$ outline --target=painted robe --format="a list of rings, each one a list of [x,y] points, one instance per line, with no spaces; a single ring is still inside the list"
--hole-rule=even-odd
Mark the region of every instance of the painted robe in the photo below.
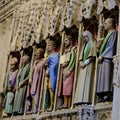
[[[23,86],[18,89],[18,91],[16,91],[14,102],[13,112],[15,113],[22,114],[24,113],[25,102],[27,89],[29,75],[30,67],[30,63],[28,63],[28,64],[24,66],[19,70],[17,78],[17,87],[21,81],[22,83],[23,81]]]
[[[79,59],[80,61],[79,65],[80,63],[84,63],[86,64],[85,68],[82,69],[81,67],[79,70],[77,81],[75,92],[74,100],[74,104],[90,103],[92,102],[93,90],[94,81],[95,67],[95,62],[96,52],[96,48],[94,42],[90,43],[92,42],[89,42],[90,47],[88,52],[88,56],[87,54],[85,61],[84,59],[85,49],[87,49],[87,44],[84,44],[84,45]]]
[[[64,52],[63,56],[65,56],[65,61],[63,62],[68,62],[67,66],[61,69],[60,76],[60,82],[58,91],[58,95],[60,98],[61,95],[66,96],[71,96],[72,94],[73,86],[74,78],[74,74],[75,60],[75,56],[76,58],[75,53],[75,47],[73,47],[68,50]],[[66,70],[66,69],[70,71],[70,75],[66,78],[64,76],[64,70]]]
[[[33,75],[31,79],[32,81],[32,85],[28,87],[27,95],[27,99],[29,100],[29,96],[33,96],[32,97],[34,101],[34,113],[37,113],[38,111],[39,101],[41,88],[42,78],[43,68],[45,64],[45,60],[43,59],[39,61],[36,65],[36,66],[33,71]],[[30,87],[32,88],[29,88]]]
[[[100,63],[98,69],[97,84],[96,93],[107,92],[108,92],[112,91],[113,73],[113,64],[112,59],[113,61],[113,57],[116,53],[117,43],[117,33],[114,29],[112,32],[112,33],[109,38],[105,46],[103,53],[100,55],[104,58],[103,59],[102,63]]]
[[[56,86],[57,78],[58,69],[59,61],[59,53],[53,53],[55,54],[50,54],[48,57],[47,65],[48,69],[48,72],[50,76],[50,81],[53,92],[55,93]]]
[[[10,70],[9,74],[6,74],[5,76],[4,83],[3,87],[6,94],[7,88],[9,86],[10,86],[14,88],[15,88],[17,75],[18,74],[18,70],[12,71],[14,70]]]
[[[13,102],[12,104],[14,97],[14,93],[12,92],[8,92],[6,98],[5,111],[7,113],[8,113],[12,114],[13,106]]]

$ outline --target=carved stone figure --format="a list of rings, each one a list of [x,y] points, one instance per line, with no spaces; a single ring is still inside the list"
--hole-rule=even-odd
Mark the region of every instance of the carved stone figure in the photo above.
[[[84,103],[88,104],[92,103],[93,89],[94,78],[95,68],[95,64],[96,50],[95,43],[92,33],[88,31],[84,31],[83,34],[84,39],[84,43],[80,56],[79,60],[80,70],[78,75],[76,87],[75,92],[74,100],[74,104],[84,104]]]
[[[30,112],[32,108],[32,104],[31,99],[33,99],[34,109],[33,108],[33,113],[35,113],[35,115],[38,111],[39,104],[40,94],[41,88],[42,78],[43,70],[46,60],[45,62],[44,55],[44,51],[45,53],[44,49],[40,48],[38,48],[35,53],[35,59],[34,66],[33,66],[29,80],[28,88],[27,93],[27,112]]]
[[[101,46],[99,51],[98,62],[99,63],[98,66],[97,82],[96,93],[97,97],[98,95],[98,100],[99,102],[110,101],[112,100],[112,91],[113,91],[112,87],[113,71],[113,63],[112,61],[113,57],[116,53],[117,34],[116,30],[115,29],[115,23],[113,18],[107,18],[105,21],[104,26],[106,31],[107,29],[108,33],[103,42]]]
[[[58,71],[59,59],[59,54],[60,53],[56,52],[56,42],[54,38],[55,37],[50,37],[47,42],[47,44],[46,49],[48,53],[47,66],[46,75],[48,78],[48,89],[50,93],[50,106],[48,110],[49,111],[51,111],[53,107],[54,103],[54,97],[56,88],[57,76]]]
[[[62,106],[59,106],[59,108],[66,108],[70,107],[71,103],[72,92],[73,88],[74,79],[75,65],[75,57],[76,59],[75,46],[73,44],[73,37],[70,35],[66,36],[65,35],[64,42],[64,51],[60,59],[62,61],[60,62],[61,66],[60,75],[59,80],[60,80],[59,84],[58,97],[62,97],[63,95],[64,99],[63,101],[64,101]]]
[[[17,58],[15,57],[14,56],[11,60],[10,65],[10,69],[9,73],[5,75],[5,77],[3,87],[4,90],[3,90],[6,95],[7,91],[8,86],[14,87],[12,88],[15,89],[16,80],[18,71],[18,67],[19,63]]]
[[[23,115],[24,113],[25,103],[27,88],[29,78],[30,64],[30,57],[28,55],[24,55],[21,60],[22,60],[22,66],[19,70],[17,77],[16,86],[16,92],[14,102],[13,111],[14,115]]]

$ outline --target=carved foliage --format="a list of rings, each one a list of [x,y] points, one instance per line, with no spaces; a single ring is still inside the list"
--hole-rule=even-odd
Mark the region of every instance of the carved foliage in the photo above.
[[[109,10],[113,9],[114,8],[116,4],[116,0],[98,0],[98,7],[97,12],[99,15],[102,11],[104,7]]]
[[[86,18],[90,18],[91,16],[91,14],[93,6],[96,2],[96,0],[85,0],[87,1],[83,1],[80,6],[79,15],[78,14],[79,18],[79,21],[81,21],[83,17]]]
[[[111,120],[111,112],[100,112],[102,113],[98,113],[98,117],[97,120]]]

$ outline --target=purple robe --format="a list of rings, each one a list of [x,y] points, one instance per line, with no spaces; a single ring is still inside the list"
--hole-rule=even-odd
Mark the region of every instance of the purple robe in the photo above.
[[[31,94],[34,100],[34,104],[38,106],[39,104],[40,93],[42,78],[43,68],[45,61],[44,60],[40,60],[37,64],[34,70],[33,75],[33,81],[31,87]]]
[[[16,84],[16,79],[18,71],[18,70],[14,71],[10,71],[10,72],[8,76],[8,86],[12,86],[14,88]]]
[[[14,88],[15,88],[17,75],[18,74],[18,70],[12,71],[14,70],[10,70],[9,74],[6,74],[4,81],[3,89],[4,87],[6,93],[7,90],[7,87],[10,86]]]

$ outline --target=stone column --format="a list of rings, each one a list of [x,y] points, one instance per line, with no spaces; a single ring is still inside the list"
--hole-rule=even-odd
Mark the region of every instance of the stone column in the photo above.
[[[120,113],[119,115],[120,111],[120,55],[116,55],[118,56],[115,56],[114,61],[114,75],[113,82],[114,90],[113,103],[112,116],[112,120],[119,120],[120,118]]]
[[[112,116],[112,120],[120,120],[120,2],[119,5],[119,25],[118,29],[119,27],[118,31],[118,35],[117,50],[117,54],[114,58],[114,73],[113,82],[114,90],[113,103]]]

